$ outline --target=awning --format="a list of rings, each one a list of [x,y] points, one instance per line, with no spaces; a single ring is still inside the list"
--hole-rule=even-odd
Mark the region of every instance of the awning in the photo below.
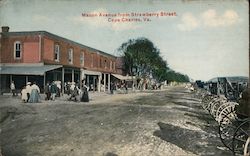
[[[60,68],[63,66],[61,65],[44,65],[40,66],[0,66],[0,74],[4,74],[19,75],[44,75],[45,72],[50,71],[55,69]]]
[[[113,76],[121,80],[128,80],[126,81],[131,80],[132,80],[132,77],[130,76],[125,76],[117,74],[112,74]]]
[[[83,69],[83,74],[88,75],[101,75],[101,72],[94,71],[84,70]]]

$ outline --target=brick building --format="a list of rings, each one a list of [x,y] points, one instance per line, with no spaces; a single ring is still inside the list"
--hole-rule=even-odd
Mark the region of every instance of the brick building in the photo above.
[[[101,84],[103,85],[104,91],[108,90],[109,92],[111,82],[118,78],[119,79],[123,79],[120,59],[114,56],[104,52],[84,45],[48,32],[44,31],[11,32],[9,32],[9,27],[4,26],[2,30],[0,38],[1,42],[0,53],[0,63],[1,93],[9,89],[10,82],[13,81],[16,83],[16,88],[20,89],[23,86],[28,82],[36,81],[41,88],[43,89],[46,82],[56,81],[61,81],[63,84],[67,82],[81,82],[82,78],[86,80],[86,84],[90,86],[92,90],[96,90],[101,91]],[[63,93],[63,86],[62,91]]]

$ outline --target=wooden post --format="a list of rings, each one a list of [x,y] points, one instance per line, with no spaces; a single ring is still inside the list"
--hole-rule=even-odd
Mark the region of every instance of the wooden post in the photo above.
[[[102,75],[101,77],[102,73],[101,75],[98,75],[98,92],[102,91],[101,90],[101,79]]]
[[[110,92],[110,83],[111,79],[110,81],[111,77],[110,75],[111,75],[109,72],[108,77],[108,92]]]
[[[62,80],[61,85],[62,89],[61,87],[62,91],[62,96],[64,93],[64,86],[65,88],[64,83],[64,79],[65,71],[63,67],[62,68]]]
[[[46,70],[44,73],[44,79],[43,86],[45,92],[46,80]]]
[[[72,81],[70,82],[74,82],[74,69],[72,69]]]
[[[10,87],[10,85],[13,80],[12,79],[12,75],[10,75],[10,80],[9,89]],[[11,93],[11,89],[10,88],[10,93]]]
[[[106,74],[104,72],[104,93],[106,90]]]

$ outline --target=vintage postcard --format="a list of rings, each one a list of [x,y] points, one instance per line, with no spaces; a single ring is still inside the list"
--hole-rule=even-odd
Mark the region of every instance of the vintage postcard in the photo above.
[[[140,156],[205,155],[250,155],[250,124],[249,49],[249,2],[244,0],[65,0],[0,0],[0,106],[0,156]]]

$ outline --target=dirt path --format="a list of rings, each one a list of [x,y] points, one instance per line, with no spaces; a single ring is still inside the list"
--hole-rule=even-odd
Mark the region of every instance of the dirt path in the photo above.
[[[209,115],[202,109],[198,100],[193,98],[192,94],[183,88],[179,87],[172,87],[162,91],[155,91],[144,93],[139,93],[116,95],[105,95],[97,96],[93,95],[94,98],[89,104],[69,102],[60,99],[54,102],[44,102],[37,104],[20,104],[17,98],[11,99],[6,96],[0,97],[1,103],[0,107],[1,113],[5,118],[1,118],[1,133],[0,137],[1,141],[2,153],[6,156],[16,156],[20,155],[37,156],[84,156],[82,155],[90,156],[94,155],[101,156],[131,156],[133,155],[138,156],[195,155],[230,155],[231,153],[225,149],[219,139],[217,132],[217,125]]]

